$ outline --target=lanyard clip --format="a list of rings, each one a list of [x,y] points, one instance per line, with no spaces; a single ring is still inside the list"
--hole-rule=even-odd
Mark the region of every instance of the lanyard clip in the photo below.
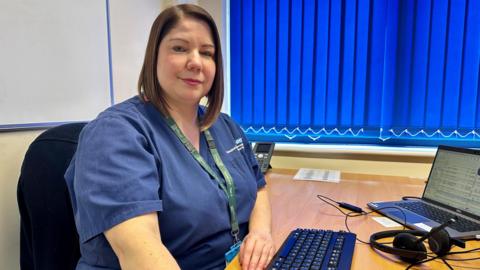
[[[232,232],[231,232],[234,242],[234,244],[236,244],[240,242],[239,235],[239,230],[232,230]]]

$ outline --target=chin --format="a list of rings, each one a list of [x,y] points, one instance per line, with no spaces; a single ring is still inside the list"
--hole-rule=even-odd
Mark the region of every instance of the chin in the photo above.
[[[195,105],[199,105],[202,98],[203,97],[186,97],[184,98],[185,104]]]

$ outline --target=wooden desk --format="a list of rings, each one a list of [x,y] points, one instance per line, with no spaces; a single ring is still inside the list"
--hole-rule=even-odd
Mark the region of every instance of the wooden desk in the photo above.
[[[425,184],[424,180],[399,177],[342,173],[340,183],[332,183],[309,181],[296,181],[292,179],[296,171],[290,170],[275,169],[267,174],[267,187],[269,191],[272,208],[273,238],[278,249],[290,232],[296,228],[313,228],[337,230],[346,230],[344,223],[345,217],[333,207],[323,202],[316,197],[317,194],[325,195],[335,200],[347,202],[361,207],[368,211],[366,204],[372,201],[395,200],[407,195],[414,196],[421,196]],[[351,269],[405,269],[408,265],[392,255],[372,250],[369,245],[362,244],[357,241]],[[367,242],[373,232],[389,230],[376,222],[370,217],[379,215],[375,213],[367,216],[349,218],[348,223],[351,231],[357,234],[357,238]],[[480,269],[480,260],[459,262],[455,261],[448,261],[455,269]],[[440,259],[412,268],[415,269],[449,269]],[[451,258],[469,258],[480,257],[480,252],[460,255],[452,255]],[[480,241],[468,241],[466,249],[480,248]],[[456,246],[453,250],[460,251]]]

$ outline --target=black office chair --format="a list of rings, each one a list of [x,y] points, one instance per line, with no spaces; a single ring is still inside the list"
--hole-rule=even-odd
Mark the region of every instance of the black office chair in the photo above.
[[[33,141],[25,155],[17,188],[17,198],[21,219],[20,246],[20,265],[22,270],[64,270],[75,269],[77,263],[80,256],[78,236],[75,225],[72,207],[67,187],[64,178],[64,174],[76,150],[78,137],[85,123],[72,123],[52,128],[44,132]]]

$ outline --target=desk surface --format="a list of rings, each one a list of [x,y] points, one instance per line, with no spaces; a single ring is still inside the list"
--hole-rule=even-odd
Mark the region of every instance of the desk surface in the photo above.
[[[345,218],[340,212],[317,198],[317,194],[324,195],[338,201],[348,202],[368,210],[366,204],[372,201],[396,200],[404,196],[421,196],[425,184],[424,180],[401,177],[342,173],[340,183],[333,183],[309,181],[293,181],[293,175],[297,172],[294,170],[274,169],[267,174],[267,187],[269,191],[272,208],[273,235],[276,247],[279,248],[284,240],[294,228],[315,228],[337,230],[346,230],[344,222]],[[392,255],[372,250],[369,245],[363,244],[357,241],[351,269],[405,269],[408,265]],[[374,221],[371,217],[379,214],[372,214],[367,216],[348,218],[348,224],[352,232],[356,233],[358,238],[367,242],[372,233],[396,228],[386,228]],[[448,261],[454,269],[480,269],[480,259],[471,261]],[[449,269],[440,259],[412,268],[415,269]],[[453,255],[449,257],[461,259],[480,257],[480,252],[470,253],[471,254]],[[468,241],[466,249],[480,248],[480,241]],[[460,251],[456,246],[453,250]]]

